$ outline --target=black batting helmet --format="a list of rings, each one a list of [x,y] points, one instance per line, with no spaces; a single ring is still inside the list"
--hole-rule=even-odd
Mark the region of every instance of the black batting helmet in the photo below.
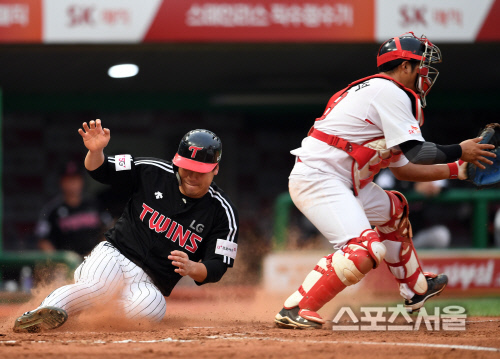
[[[385,71],[383,65],[392,62],[393,66],[397,66],[405,60],[409,61],[414,60],[419,61],[419,75],[417,79],[416,87],[419,93],[421,99],[422,107],[426,107],[426,101],[425,97],[430,90],[437,78],[439,71],[429,65],[436,63],[440,63],[442,60],[441,53],[438,47],[433,44],[423,35],[419,38],[415,36],[413,32],[408,32],[400,36],[392,38],[383,43],[379,49],[377,56],[377,66],[380,71]]]
[[[174,156],[173,163],[178,167],[201,173],[207,173],[212,171],[219,162],[221,158],[222,149],[222,145],[221,141],[217,135],[210,131],[202,129],[197,129],[189,132],[184,136],[180,142],[176,155]]]

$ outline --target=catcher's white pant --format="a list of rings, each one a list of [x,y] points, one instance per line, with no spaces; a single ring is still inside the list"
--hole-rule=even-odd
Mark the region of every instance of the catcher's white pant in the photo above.
[[[74,275],[75,284],[67,285],[54,290],[39,306],[55,306],[63,309],[70,315],[88,308],[97,303],[101,304],[117,299],[127,318],[146,319],[155,322],[160,322],[166,312],[166,300],[159,290],[152,282],[149,276],[138,266],[124,256],[108,242],[100,242],[91,253],[76,270]],[[118,308],[115,304],[111,308]]]
[[[360,237],[361,233],[367,229],[384,224],[390,220],[390,200],[385,191],[379,186],[372,182],[358,192],[358,196],[354,196],[351,184],[344,179],[308,166],[301,162],[297,162],[292,171],[289,178],[289,189],[291,197],[295,205],[322,234],[332,243],[335,249],[340,249],[351,239]],[[382,241],[387,250],[385,260],[392,263],[400,262],[399,254],[401,246],[401,242],[388,241]],[[400,288],[400,295],[406,299],[412,298],[415,293],[410,289],[406,283],[401,283]]]

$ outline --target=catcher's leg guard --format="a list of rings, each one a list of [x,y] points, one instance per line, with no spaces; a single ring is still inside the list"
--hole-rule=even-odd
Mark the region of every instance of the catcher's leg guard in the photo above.
[[[390,255],[386,256],[385,261],[393,275],[400,284],[407,284],[410,289],[415,293],[420,295],[425,294],[428,288],[426,277],[436,277],[431,273],[424,273],[421,265],[418,259],[417,254],[412,241],[412,228],[408,217],[409,213],[408,203],[405,197],[401,193],[394,191],[386,191],[389,197],[391,204],[390,214],[391,218],[388,222],[375,228],[379,236],[386,246],[389,253],[392,249],[400,247],[399,252],[397,256],[398,260],[394,261],[394,256]],[[411,296],[411,293],[402,296]]]
[[[301,317],[313,322],[324,324],[325,322],[316,311],[322,307],[339,293],[347,286],[358,283],[372,268],[376,268],[384,258],[386,249],[376,232],[370,229],[363,232],[359,238],[352,239],[340,250],[321,259],[312,271],[308,274],[303,283],[296,292],[291,295],[284,303],[284,309],[289,310],[298,306],[300,310],[297,314]]]

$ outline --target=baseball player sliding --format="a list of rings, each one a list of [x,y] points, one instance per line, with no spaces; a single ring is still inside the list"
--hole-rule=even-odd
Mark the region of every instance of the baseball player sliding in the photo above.
[[[495,146],[478,143],[482,138],[470,139],[454,145],[441,145],[425,141],[421,133],[426,96],[438,76],[438,71],[430,65],[441,62],[441,51],[425,37],[418,38],[411,32],[388,40],[380,47],[377,57],[378,74],[356,81],[334,95],[330,100],[323,115],[317,119],[300,147],[291,152],[297,160],[289,178],[289,191],[294,204],[334,246],[337,251],[321,259],[302,284],[285,302],[283,308],[275,317],[276,325],[285,328],[320,328],[326,321],[316,312],[346,287],[357,283],[373,268],[385,261],[396,280],[408,311],[418,311],[427,299],[442,292],[448,280],[445,274],[438,275],[424,272],[412,243],[412,232],[408,216],[408,204],[401,192],[385,191],[371,180],[381,168],[389,167],[397,179],[420,182],[452,178],[466,179],[459,170],[459,160],[472,163],[481,168],[493,162],[486,158],[496,156],[486,150]]]
[[[222,148],[220,139],[212,132],[205,130],[192,130],[182,138],[177,152],[172,162],[154,158],[135,158],[130,155],[106,156],[103,151],[110,139],[110,130],[102,127],[100,120],[85,122],[79,132],[88,151],[85,161],[85,166],[91,176],[97,181],[117,187],[127,192],[130,198],[122,215],[113,228],[105,234],[106,240],[97,245],[75,272],[75,283],[58,288],[45,298],[39,307],[19,317],[14,324],[14,332],[32,332],[60,327],[72,314],[91,308],[96,302],[117,301],[114,306],[127,318],[141,318],[154,322],[161,321],[166,311],[166,302],[164,296],[168,296],[182,276],[190,276],[198,285],[220,281],[228,267],[232,267],[237,252],[238,215],[234,206],[224,193],[212,180],[218,174]]]

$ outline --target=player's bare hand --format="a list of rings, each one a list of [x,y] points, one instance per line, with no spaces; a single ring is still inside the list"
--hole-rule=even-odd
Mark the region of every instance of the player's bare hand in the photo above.
[[[486,164],[493,164],[493,162],[486,157],[496,157],[496,154],[485,150],[496,148],[491,144],[478,144],[483,139],[480,137],[477,138],[471,139],[461,142],[460,145],[462,149],[462,153],[461,160],[467,162],[472,163],[478,167],[478,168],[485,169],[485,167],[480,161]]]
[[[195,265],[196,263],[190,260],[189,261],[188,255],[184,252],[176,250],[175,250],[171,252],[171,253],[168,257],[168,259],[172,260],[173,265],[179,267],[175,269],[175,272],[178,273],[183,276],[190,275],[194,270]]]
[[[88,125],[85,121],[82,126],[84,128],[77,131],[83,137],[84,144],[89,151],[94,152],[102,151],[106,147],[109,142],[110,138],[110,130],[106,128],[102,128],[101,120],[97,119],[96,121],[90,121]]]

